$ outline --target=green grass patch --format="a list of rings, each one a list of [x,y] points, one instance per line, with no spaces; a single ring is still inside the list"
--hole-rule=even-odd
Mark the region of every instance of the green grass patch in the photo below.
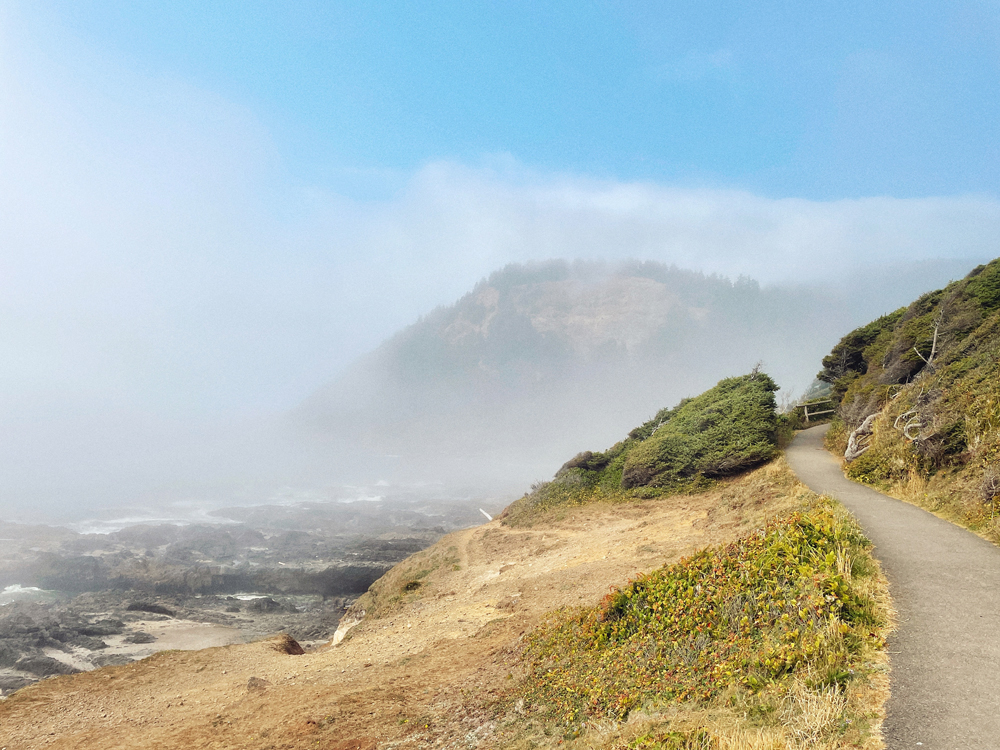
[[[816,690],[841,690],[852,679],[864,653],[885,623],[875,600],[857,582],[875,574],[874,564],[866,564],[868,543],[853,524],[835,513],[831,505],[824,504],[770,523],[764,530],[725,547],[709,548],[677,563],[642,576],[608,595],[598,606],[574,612],[558,612],[530,635],[525,652],[527,675],[517,694],[534,710],[566,726],[597,719],[623,720],[637,708],[673,702],[710,703],[717,700],[766,717],[775,693],[796,678]]]
[[[696,730],[692,732],[668,731],[662,731],[646,733],[636,738],[621,747],[625,750],[714,750],[718,745],[705,730]]]

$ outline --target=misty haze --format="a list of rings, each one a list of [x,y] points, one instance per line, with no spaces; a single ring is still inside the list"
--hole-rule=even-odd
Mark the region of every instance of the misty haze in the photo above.
[[[777,747],[879,747],[889,693],[890,584],[855,520],[797,480],[784,453],[802,434],[802,401],[831,421],[826,448],[851,459],[849,478],[926,505],[989,538],[999,497],[987,386],[1000,242],[998,9],[979,3],[791,8],[637,3],[373,4],[354,2],[132,3],[12,0],[0,3],[0,747],[43,747],[28,719],[5,723],[29,696],[52,696],[51,743],[174,747],[247,742],[378,750],[386,746],[656,748],[737,747],[751,716]],[[83,709],[99,675],[141,675],[160,663],[146,707]],[[611,651],[611,639],[677,620],[688,628]],[[787,533],[789,553],[709,564]],[[652,697],[621,681],[662,660],[643,680],[684,679]],[[711,640],[728,626],[743,651],[724,664]],[[637,579],[662,598],[638,616]],[[787,581],[759,591],[780,556]],[[959,414],[954,385],[984,416]],[[751,573],[696,587],[728,566]],[[601,654],[571,675],[576,653]],[[694,709],[664,718],[665,703]],[[594,630],[596,647],[571,640]]]
[[[86,401],[24,413],[24,404],[11,404],[8,423],[9,446],[3,457],[5,515],[11,520],[73,523],[80,530],[101,531],[141,522],[213,523],[220,507],[276,503],[373,501],[395,495],[489,504],[496,511],[533,481],[550,476],[577,445],[608,445],[655,411],[699,392],[728,374],[748,371],[758,362],[774,375],[788,404],[810,389],[820,359],[845,330],[897,307],[911,297],[961,275],[974,261],[965,259],[851,268],[831,279],[761,285],[751,277],[728,278],[655,262],[540,261],[505,266],[481,280],[456,302],[434,308],[337,373],[289,408],[254,414],[242,409],[161,419],[112,402],[104,409]],[[388,296],[373,304],[392,305]]]

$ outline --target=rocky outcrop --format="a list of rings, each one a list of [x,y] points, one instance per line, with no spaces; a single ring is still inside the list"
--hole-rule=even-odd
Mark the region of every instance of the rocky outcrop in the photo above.
[[[324,642],[331,638],[351,598],[310,596],[288,597],[277,595],[246,600],[225,596],[198,596],[140,597],[134,592],[107,591],[82,594],[72,599],[46,603],[17,602],[0,607],[0,695],[6,695],[40,679],[99,667],[124,665],[165,648],[175,648],[169,638],[173,628],[202,630],[215,624],[237,641],[258,639],[283,631],[273,642],[291,654],[303,651],[299,643]]]
[[[62,661],[43,655],[34,655],[20,658],[14,665],[15,669],[43,678],[58,675],[72,674],[82,671]]]

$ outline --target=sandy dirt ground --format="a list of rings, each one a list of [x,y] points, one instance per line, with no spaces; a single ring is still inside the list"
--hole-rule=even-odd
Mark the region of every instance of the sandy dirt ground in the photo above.
[[[285,654],[281,639],[193,651],[166,651],[130,665],[51,679],[20,691],[0,705],[0,749],[66,748],[101,750],[151,748],[331,748],[336,750],[408,747],[473,747],[492,731],[488,701],[510,684],[510,654],[522,636],[554,608],[596,604],[612,587],[707,545],[729,541],[800,503],[806,488],[786,482],[786,492],[773,491],[771,480],[788,475],[782,461],[705,494],[623,505],[594,505],[571,509],[526,529],[509,529],[496,521],[454,533],[395,567],[381,582],[378,602],[339,645],[300,655]],[[156,630],[163,623],[149,623],[150,632],[167,639]],[[176,633],[177,643],[196,635]]]
[[[130,624],[132,630],[117,636],[103,636],[108,648],[100,650],[102,656],[126,656],[132,659],[142,659],[164,650],[198,650],[240,643],[245,641],[239,629],[214,624],[181,619],[171,619],[160,621],[137,621]],[[70,652],[53,648],[47,648],[42,651],[50,657],[84,671],[94,669],[87,657],[91,653],[78,648]],[[142,631],[154,636],[157,640],[150,644],[129,643],[125,640],[131,632]]]
[[[134,629],[146,632],[156,637],[157,642],[144,647],[151,653],[145,655],[164,650],[195,650],[229,645],[243,641],[239,629],[219,625],[188,620],[167,620],[165,621],[138,621],[132,624]],[[143,645],[123,643],[125,636],[114,636],[105,638],[109,645],[108,653],[118,653],[141,654]]]

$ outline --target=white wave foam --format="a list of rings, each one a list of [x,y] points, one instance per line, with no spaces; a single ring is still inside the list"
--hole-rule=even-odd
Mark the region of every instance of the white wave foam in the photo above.
[[[349,504],[359,502],[380,502],[385,498],[380,495],[361,495],[356,497],[341,499],[337,501],[342,504]]]
[[[0,606],[6,605],[18,601],[42,600],[50,597],[52,592],[35,587],[25,587],[18,584],[13,584],[0,591]]]

